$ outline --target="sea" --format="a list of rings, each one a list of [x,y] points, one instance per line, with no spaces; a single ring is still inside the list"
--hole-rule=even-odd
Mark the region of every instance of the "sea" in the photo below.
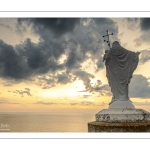
[[[61,114],[41,113],[0,113],[0,132],[88,132],[88,128],[87,123],[95,120],[95,115],[83,114]]]

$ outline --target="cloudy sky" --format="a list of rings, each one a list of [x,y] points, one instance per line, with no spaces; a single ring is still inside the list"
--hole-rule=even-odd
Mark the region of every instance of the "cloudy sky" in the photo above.
[[[106,73],[103,61],[102,63],[104,52],[108,48],[107,44],[103,42],[103,37],[106,33],[107,30],[114,35],[110,37],[110,42],[119,41],[124,48],[136,52],[141,51],[139,64],[131,80],[129,91],[130,98],[136,108],[141,108],[150,111],[150,88],[149,84],[150,80],[150,73],[149,69],[150,63],[150,18],[0,18],[0,90],[0,112],[39,112],[70,113],[85,113],[92,112],[96,113],[100,110],[108,107],[108,104],[111,100],[111,94],[106,77]]]

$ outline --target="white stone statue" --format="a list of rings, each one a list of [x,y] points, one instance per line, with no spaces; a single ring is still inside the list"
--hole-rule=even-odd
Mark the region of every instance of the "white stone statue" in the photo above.
[[[150,121],[150,113],[142,109],[136,109],[130,100],[128,94],[129,88],[129,84],[132,77],[132,75],[138,64],[140,52],[134,52],[127,50],[121,46],[120,45],[118,41],[115,41],[109,51],[105,51],[104,59],[106,67],[106,75],[108,79],[109,86],[111,87],[111,91],[113,95],[111,102],[109,105],[108,109],[103,109],[100,111],[95,115],[97,123],[98,122],[145,122]]]
[[[132,75],[138,64],[139,58],[139,52],[134,52],[127,50],[120,45],[118,41],[116,41],[112,44],[112,48],[107,52],[107,56],[105,56],[106,74],[108,81],[110,88],[111,86],[111,91],[113,95],[112,100],[110,104],[114,102],[115,101],[130,101],[128,94],[129,84],[132,77]]]

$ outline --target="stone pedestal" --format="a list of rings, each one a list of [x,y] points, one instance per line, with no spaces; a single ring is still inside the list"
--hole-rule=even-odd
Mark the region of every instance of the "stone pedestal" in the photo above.
[[[150,113],[142,109],[136,109],[130,101],[116,101],[112,103],[111,102],[108,108],[109,109],[104,109],[99,112],[95,115],[96,119],[96,121],[88,123],[88,132],[150,132]]]
[[[150,121],[150,113],[142,109],[138,109],[124,108],[110,108],[112,109],[108,108],[110,109],[104,109],[99,112],[95,115],[97,123],[98,122],[146,122]]]
[[[108,122],[110,123],[104,122],[99,122],[95,121],[93,122],[89,122],[88,125],[88,132],[150,132],[150,122],[135,122],[119,123],[114,123]]]

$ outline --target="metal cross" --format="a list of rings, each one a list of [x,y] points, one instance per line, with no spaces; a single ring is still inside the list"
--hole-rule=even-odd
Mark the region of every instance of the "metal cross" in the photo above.
[[[108,43],[109,48],[111,49],[110,45],[109,36],[109,35],[113,35],[113,33],[109,34],[108,34],[108,30],[107,31],[106,29],[107,35],[104,35],[103,38],[107,36],[108,38],[108,40],[107,41],[105,40],[103,41]]]

